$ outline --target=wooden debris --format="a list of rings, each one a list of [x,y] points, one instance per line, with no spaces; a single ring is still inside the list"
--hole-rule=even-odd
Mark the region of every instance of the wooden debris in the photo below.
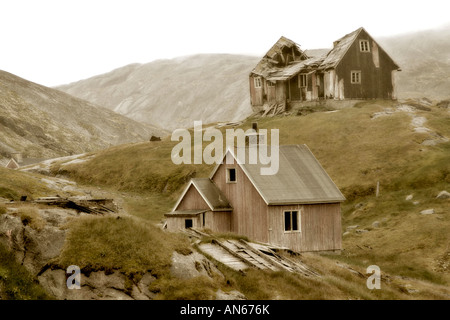
[[[210,255],[211,257],[235,270],[242,271],[250,267],[262,270],[267,270],[276,271],[283,270],[301,274],[305,276],[321,277],[318,273],[308,267],[301,262],[292,260],[278,254],[268,245],[252,243],[242,240],[226,240],[214,238],[210,243],[199,245],[199,249]],[[198,237],[205,236],[211,237],[212,236],[204,234],[194,229],[190,229],[189,233]]]
[[[42,197],[37,199],[33,201],[28,201],[31,203],[35,203],[51,205],[60,206],[58,207],[74,209],[80,212],[83,212],[91,214],[95,214],[116,213],[118,209],[114,203],[113,199],[72,199],[57,197]]]

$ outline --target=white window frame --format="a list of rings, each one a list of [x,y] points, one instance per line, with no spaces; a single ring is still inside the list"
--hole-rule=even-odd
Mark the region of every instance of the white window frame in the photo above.
[[[228,167],[230,168],[226,168],[226,183],[237,183],[237,171],[235,167]],[[230,180],[230,170],[234,170],[235,174],[234,175],[235,180],[233,181]]]
[[[262,81],[261,77],[255,77],[254,80],[254,87],[257,88],[261,88],[262,86]]]
[[[300,73],[298,77],[298,82],[299,88],[303,88],[308,86],[308,74],[306,73]],[[304,78],[304,82],[303,80]]]
[[[275,85],[275,83],[271,81],[267,81],[267,86],[270,87],[274,87]]]
[[[360,43],[360,51],[363,52],[370,52],[370,45],[369,40],[360,40],[359,45]]]
[[[297,233],[301,232],[301,211],[297,209],[295,210],[283,210],[283,225],[284,233]],[[289,219],[290,217],[290,229],[288,230],[286,230],[286,213],[290,212]],[[294,230],[293,227],[293,213],[296,212],[297,222],[297,229]]]
[[[361,84],[361,71],[359,70],[352,70],[351,73],[351,84]]]

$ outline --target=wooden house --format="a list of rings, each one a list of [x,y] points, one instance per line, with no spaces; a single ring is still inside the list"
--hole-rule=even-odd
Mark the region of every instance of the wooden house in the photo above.
[[[206,228],[216,232],[231,232],[246,236],[252,240],[286,247],[298,252],[341,250],[341,218],[340,203],[346,200],[306,145],[279,146],[279,171],[273,175],[260,175],[261,164],[248,164],[243,161],[237,161],[236,152],[229,149],[224,157],[231,157],[231,161],[224,161],[215,168],[208,179],[192,179],[187,186],[171,212],[166,214],[168,231],[175,231],[185,228]]]
[[[322,99],[333,99],[337,100],[352,99],[396,99],[396,73],[400,68],[372,37],[362,27],[334,42],[332,49],[325,53],[313,56],[301,50],[299,46],[292,41],[283,37],[271,48],[251,72],[249,78],[251,103],[254,109],[259,109],[266,104],[279,103],[285,104],[296,101],[312,101]]]

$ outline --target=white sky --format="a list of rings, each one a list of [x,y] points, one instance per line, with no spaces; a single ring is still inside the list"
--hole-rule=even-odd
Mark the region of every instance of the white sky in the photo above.
[[[131,63],[145,63],[158,59],[171,58],[199,53],[223,53],[263,55],[282,34],[300,44],[303,49],[331,47],[333,41],[362,26],[375,38],[425,29],[433,29],[450,23],[450,1],[446,0],[308,0],[230,0],[224,1],[206,0],[0,0],[0,69],[41,84],[51,86],[68,83],[104,73]]]

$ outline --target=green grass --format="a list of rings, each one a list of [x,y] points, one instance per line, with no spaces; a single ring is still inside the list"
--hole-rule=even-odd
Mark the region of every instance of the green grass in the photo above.
[[[27,173],[0,167],[0,197],[5,198],[9,200],[19,200],[21,196],[25,195],[29,198],[36,198],[40,196],[47,196],[53,193],[45,184],[39,181],[39,176],[34,174]]]
[[[158,276],[166,273],[170,263],[172,252],[177,251],[185,253],[190,253],[189,242],[180,235],[174,234],[168,234],[151,224],[131,217],[85,217],[72,220],[67,226],[69,232],[62,251],[56,263],[64,268],[72,264],[77,265],[83,270],[111,270],[118,269],[127,274],[151,272]]]
[[[7,250],[4,246],[0,244],[0,300],[35,300],[52,299],[52,297],[40,286],[36,283],[36,279],[27,271],[25,267],[16,262],[13,253]]]

